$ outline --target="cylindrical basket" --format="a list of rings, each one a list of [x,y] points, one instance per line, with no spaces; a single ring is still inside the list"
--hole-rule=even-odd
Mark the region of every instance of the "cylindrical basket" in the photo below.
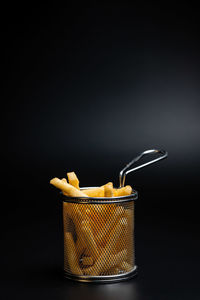
[[[111,282],[124,280],[135,276],[137,272],[137,268],[135,264],[134,218],[134,213],[135,201],[139,195],[134,190],[131,195],[118,197],[104,198],[79,197],[75,198],[69,197],[62,194],[63,208],[64,247],[64,273],[66,278],[86,282]]]

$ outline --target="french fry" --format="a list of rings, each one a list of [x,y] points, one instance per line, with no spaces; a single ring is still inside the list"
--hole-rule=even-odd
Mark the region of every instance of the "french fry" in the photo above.
[[[108,183],[104,185],[104,197],[108,197],[110,198],[114,196],[113,182],[112,184],[112,182],[108,182]],[[106,221],[109,217],[110,219],[110,215],[113,209],[114,209],[114,205],[110,204],[112,205],[107,204],[109,205],[103,205],[103,206],[105,213],[105,219]]]
[[[108,193],[110,193],[111,187],[113,190],[113,183],[111,182],[109,182],[106,184],[96,188],[84,189],[83,192],[89,196],[92,197],[102,197],[106,196],[104,195],[105,185],[107,190],[107,186],[109,191]]]
[[[77,240],[76,245],[78,257],[81,258],[79,257],[83,254],[90,256],[91,256],[91,252],[92,253],[90,248],[88,244],[87,245],[87,241],[84,236],[82,230],[81,225],[80,223],[76,223],[77,227],[76,225],[76,230]]]
[[[113,190],[113,197],[117,197],[118,195],[117,190],[119,189],[115,188]]]
[[[134,214],[134,207],[133,205],[133,210],[131,209],[125,209],[125,215],[127,219],[128,224],[127,229],[126,240],[128,255],[128,263],[132,265],[134,264],[134,259],[133,246],[133,242],[134,236],[133,238],[134,230],[134,220],[133,222]]]
[[[62,178],[61,180],[65,183],[67,183],[67,182],[66,178]]]
[[[85,244],[80,237],[78,237],[75,245],[77,253],[78,260],[79,259],[80,259],[81,256],[84,252],[85,248]]]
[[[84,252],[87,247],[87,246],[82,233],[81,224],[81,223],[85,220],[90,218],[86,215],[86,213],[85,209],[84,204],[72,203],[73,209],[73,222],[75,226],[76,231],[77,241],[79,240],[79,248],[80,246],[79,252],[83,250]],[[79,253],[82,254],[83,252]]]
[[[113,182],[109,182],[104,185],[102,186],[106,187],[104,186],[109,186],[113,188]]]
[[[66,178],[62,178],[61,180],[65,183],[67,183],[67,182]],[[67,196],[68,196],[68,194],[64,192],[62,193]]]
[[[54,185],[56,187],[61,190],[69,196],[72,197],[88,197],[87,195],[77,189],[73,186],[69,184],[64,182],[61,180],[57,178],[53,178],[50,182],[50,184]]]
[[[84,205],[76,203],[63,202],[63,218],[64,232],[69,230],[68,229],[67,227],[68,227],[67,223],[69,222],[69,218],[72,220],[75,227],[76,237],[77,235],[76,245],[77,253],[78,259],[82,253],[85,251],[86,247],[85,243],[81,229],[81,223],[85,218],[89,218],[88,217],[85,213],[85,209]]]
[[[134,207],[133,205],[133,209],[129,208],[124,210],[125,212],[124,214],[126,218],[128,224],[126,229],[123,233],[122,231],[119,239],[116,245],[116,252],[121,251],[126,246],[128,253],[128,261],[132,266],[134,257],[133,252],[133,239],[134,229],[133,224],[134,224],[133,220],[134,214]]]
[[[82,262],[83,266],[92,266],[94,262],[93,258],[91,257],[84,256],[82,259]]]
[[[77,221],[76,211],[74,211],[73,203],[65,202],[63,202],[63,227],[64,233],[68,231],[69,231],[70,228],[69,227],[72,221],[75,227],[76,233],[79,227]]]
[[[104,243],[105,240],[112,229],[118,218],[122,216],[124,214],[124,210],[123,207],[118,207],[112,212],[112,216],[109,216],[109,217],[105,225],[102,227],[97,235],[96,240],[97,243],[100,244]]]
[[[79,181],[75,173],[73,172],[68,172],[67,175],[69,184],[70,184],[76,188],[76,189],[80,190],[79,185]]]
[[[85,269],[84,270],[84,274],[89,275],[98,275],[101,273],[106,272],[109,266],[109,259],[110,255],[115,247],[117,241],[119,237],[121,231],[127,226],[127,222],[126,219],[122,218],[118,223],[114,229],[113,229],[106,246],[103,250],[101,254],[98,258],[94,265],[92,267]]]
[[[87,196],[92,197],[104,197],[104,188],[102,185],[101,187],[89,189],[84,189],[83,191]]]
[[[115,189],[114,192],[114,196],[117,197],[129,195],[132,193],[132,187],[129,185],[126,186],[118,189]]]
[[[116,244],[116,246],[114,250],[114,253],[116,253],[120,251],[122,251],[122,249],[127,248],[129,247],[130,249],[129,240],[127,240],[128,236],[128,220],[126,216],[125,216],[124,220],[125,219],[127,223],[126,229],[125,227],[123,231],[121,231],[121,232],[118,240]],[[129,237],[130,239],[130,236]]]
[[[110,182],[105,185],[104,186],[104,197],[113,197],[113,184],[114,183]]]
[[[90,222],[88,220],[84,220],[86,221],[83,221],[81,225],[82,225],[82,231],[85,242],[85,243],[89,249],[89,250],[91,254],[95,261],[98,258],[99,254],[98,248],[92,231],[90,226]]]
[[[90,227],[87,229],[91,231],[87,234],[93,234],[94,231],[97,230],[96,224],[86,213],[87,210],[84,204],[74,203],[63,202],[63,206],[65,210],[63,213],[64,218],[62,219],[64,220],[66,213],[71,218],[74,224],[77,238],[76,244],[77,252],[78,257],[79,257],[84,253],[87,255],[91,255],[92,252],[87,242],[82,231],[82,222],[89,222],[90,226]],[[64,227],[65,229],[65,224]]]
[[[75,244],[74,243],[72,235],[70,232],[66,232],[65,235],[65,241],[66,253],[70,269],[73,274],[78,275],[83,275],[83,272],[82,272],[80,267],[78,263],[78,261]]]

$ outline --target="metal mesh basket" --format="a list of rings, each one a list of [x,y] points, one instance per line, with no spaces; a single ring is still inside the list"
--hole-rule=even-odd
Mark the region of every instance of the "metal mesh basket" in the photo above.
[[[62,195],[63,205],[64,244],[64,267],[65,277],[81,281],[116,281],[126,279],[136,274],[135,258],[134,227],[134,202],[137,198],[137,192],[135,191],[131,195],[122,197],[104,198],[73,198]]]

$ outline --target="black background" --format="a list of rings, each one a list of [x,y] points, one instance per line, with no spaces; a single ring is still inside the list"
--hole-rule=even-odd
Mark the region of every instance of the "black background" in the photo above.
[[[199,85],[200,63],[199,17],[196,5],[163,3],[162,5],[142,2],[138,4],[100,4],[94,1],[89,4],[67,4],[61,8],[18,5],[2,8],[2,47],[3,95],[1,104],[3,145],[3,165],[2,172],[3,178],[1,220],[2,235],[1,258],[1,278],[3,299],[46,299],[69,299],[73,298],[94,299],[199,299],[199,211],[198,207],[199,195],[198,185],[199,181],[200,149],[199,133],[200,129],[200,89]],[[139,193],[136,210],[136,257],[139,273],[137,279],[118,284],[100,285],[77,284],[62,278],[63,247],[61,209],[58,191],[48,184],[52,177],[64,177],[68,171],[76,171],[82,186],[98,186],[112,180],[117,187],[119,171],[138,153],[150,148],[164,148],[170,153],[168,159],[157,164],[127,176],[127,183],[132,185]]]

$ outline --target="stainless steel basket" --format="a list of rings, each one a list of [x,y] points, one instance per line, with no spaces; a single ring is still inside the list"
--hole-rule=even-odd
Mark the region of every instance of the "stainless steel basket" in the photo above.
[[[134,233],[135,201],[138,197],[137,191],[133,191],[131,195],[119,197],[105,198],[98,198],[84,197],[74,198],[66,196],[62,194],[63,208],[64,240],[64,267],[65,277],[84,282],[111,282],[124,280],[132,277],[137,274],[137,267],[135,263],[135,246]],[[123,168],[119,174],[119,186],[123,187],[125,183],[126,175],[163,159],[167,157],[168,153],[164,150],[153,149],[144,151],[136,157]],[[132,165],[144,157],[153,154],[158,157],[140,165],[130,169]]]
[[[131,195],[127,196],[107,198],[73,198],[62,195],[63,205],[64,244],[64,269],[65,277],[79,281],[92,282],[120,281],[135,276],[137,268],[135,264],[134,222],[135,201],[138,196],[135,190]]]

